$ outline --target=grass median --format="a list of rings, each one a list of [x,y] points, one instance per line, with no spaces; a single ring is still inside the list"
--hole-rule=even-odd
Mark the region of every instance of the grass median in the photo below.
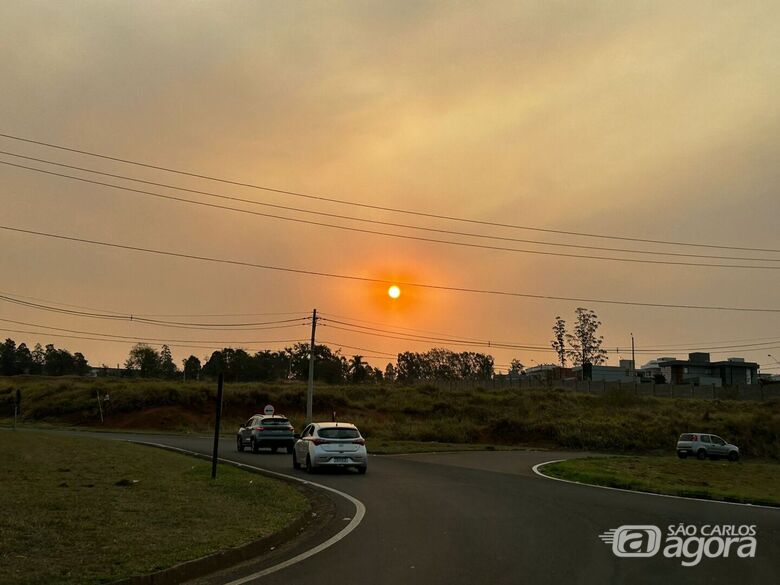
[[[39,583],[80,584],[103,583],[135,575],[144,574],[265,537],[286,527],[309,509],[308,501],[298,490],[290,485],[221,464],[216,481],[210,479],[211,463],[158,449],[120,442],[63,437],[27,432],[0,431],[0,578],[2,584],[30,585]]]
[[[545,475],[590,484],[656,493],[723,501],[780,506],[780,465],[775,463],[680,460],[675,457],[599,457],[569,460],[544,466],[541,470]]]

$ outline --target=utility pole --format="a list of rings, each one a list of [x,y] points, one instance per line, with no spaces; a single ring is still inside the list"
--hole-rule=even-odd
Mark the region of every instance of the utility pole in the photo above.
[[[631,333],[632,347],[632,376],[636,377],[635,356],[635,346],[633,333]]]
[[[317,318],[317,312],[314,308],[312,316],[312,324],[310,349],[309,370],[308,378],[307,401],[307,408],[306,419],[308,423],[313,422],[313,400],[314,378],[314,363],[315,337]]]

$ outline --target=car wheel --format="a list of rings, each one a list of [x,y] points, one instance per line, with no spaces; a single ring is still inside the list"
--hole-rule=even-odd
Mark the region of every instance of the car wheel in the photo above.
[[[293,450],[292,456],[293,454],[292,461],[292,465],[294,470],[300,469],[299,468],[299,464],[295,453]]]
[[[733,451],[731,452],[730,452],[728,456],[728,460],[732,462],[735,462],[739,460],[739,455],[737,452]]]
[[[688,454],[686,453],[688,452],[678,452],[678,457],[681,459],[686,459]]]
[[[706,450],[704,449],[700,449],[697,453],[697,459],[702,460],[706,459],[707,455]]]
[[[357,469],[358,473],[361,474],[365,474],[367,471],[367,465],[363,465],[365,466],[358,466]]]
[[[307,455],[305,464],[305,468],[306,472],[310,474],[314,472],[314,469],[312,465],[311,460],[309,455]]]
[[[244,448],[245,449],[240,437],[238,437],[237,440],[237,451],[240,452],[244,452]]]
[[[252,439],[251,442],[251,448],[253,453],[258,453],[259,449],[259,447],[256,442],[255,439]]]

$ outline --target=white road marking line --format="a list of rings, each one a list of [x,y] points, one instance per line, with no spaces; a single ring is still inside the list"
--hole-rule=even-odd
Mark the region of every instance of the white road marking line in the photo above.
[[[582,486],[610,490],[628,493],[685,500],[717,504],[724,504],[766,509],[778,511],[777,507],[755,504],[704,499],[700,498],[655,493],[638,490],[632,490],[586,483],[550,476],[541,472],[540,468],[547,465],[560,462],[567,461],[567,459],[561,459],[542,462],[532,467],[533,472],[543,478]]]
[[[359,500],[350,495],[330,487],[293,476],[241,463],[225,458],[218,458],[219,462],[224,462],[259,471],[263,474],[291,479],[304,485],[308,485],[334,493],[350,501],[356,508],[355,514],[347,525],[329,539],[310,549],[287,560],[262,570],[233,581],[223,584],[227,585],[241,585],[291,566],[311,557],[337,543],[358,527],[365,515],[366,509],[365,505]],[[130,440],[127,441],[160,447],[192,455],[203,456],[204,454],[159,443]]]

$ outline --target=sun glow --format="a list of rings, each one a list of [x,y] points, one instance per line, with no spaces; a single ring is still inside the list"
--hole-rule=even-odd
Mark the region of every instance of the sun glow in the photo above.
[[[399,287],[395,285],[391,285],[388,289],[387,293],[390,298],[394,299],[398,299],[401,295],[401,291]]]

